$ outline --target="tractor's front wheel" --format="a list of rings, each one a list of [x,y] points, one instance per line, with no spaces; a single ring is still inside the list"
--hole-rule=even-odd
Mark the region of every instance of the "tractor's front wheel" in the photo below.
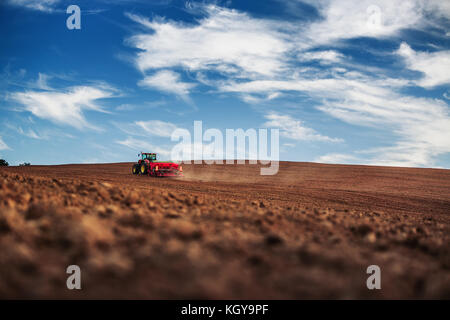
[[[142,165],[141,163],[140,169],[140,173],[144,175],[145,174],[147,174],[148,170],[147,166],[144,162]]]
[[[136,175],[139,173],[139,166],[136,164],[134,164],[132,168],[132,172],[135,176]]]

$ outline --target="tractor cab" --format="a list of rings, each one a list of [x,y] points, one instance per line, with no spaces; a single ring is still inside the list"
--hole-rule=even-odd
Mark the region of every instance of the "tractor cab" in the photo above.
[[[142,160],[147,160],[151,162],[156,161],[157,159],[156,153],[140,153],[140,155],[142,158]]]

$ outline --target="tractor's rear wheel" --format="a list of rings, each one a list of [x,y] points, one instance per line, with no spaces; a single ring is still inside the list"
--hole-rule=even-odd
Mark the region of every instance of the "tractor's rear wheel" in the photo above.
[[[145,174],[147,174],[148,170],[147,166],[144,162],[142,165],[141,163],[140,169],[140,173],[144,175]]]
[[[132,173],[135,175],[139,174],[139,166],[136,164],[134,164],[132,168]]]

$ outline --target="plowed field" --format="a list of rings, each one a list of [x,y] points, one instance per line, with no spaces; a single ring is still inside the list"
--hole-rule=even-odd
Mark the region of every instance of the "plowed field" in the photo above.
[[[282,162],[276,176],[260,176],[258,165],[183,165],[185,178],[155,178],[131,175],[131,163],[83,165],[12,167],[0,168],[0,298],[223,298],[227,299],[374,298],[450,298],[450,170],[336,165]],[[74,264],[81,268],[82,290],[68,290],[66,286],[66,267]],[[366,286],[366,267],[377,264],[381,269],[381,290],[368,290]]]

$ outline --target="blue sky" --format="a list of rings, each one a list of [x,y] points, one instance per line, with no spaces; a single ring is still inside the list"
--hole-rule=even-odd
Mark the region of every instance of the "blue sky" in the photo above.
[[[204,129],[280,128],[280,160],[450,168],[450,1],[331,1],[162,1],[120,0],[113,4],[105,0],[80,1],[50,0],[5,0],[0,5],[0,156],[14,165],[24,162],[46,164],[134,161],[140,150],[158,152],[167,159],[174,144],[169,137],[175,128],[192,129],[194,120],[202,120]],[[66,7],[76,3],[81,9],[81,30],[68,30]]]

